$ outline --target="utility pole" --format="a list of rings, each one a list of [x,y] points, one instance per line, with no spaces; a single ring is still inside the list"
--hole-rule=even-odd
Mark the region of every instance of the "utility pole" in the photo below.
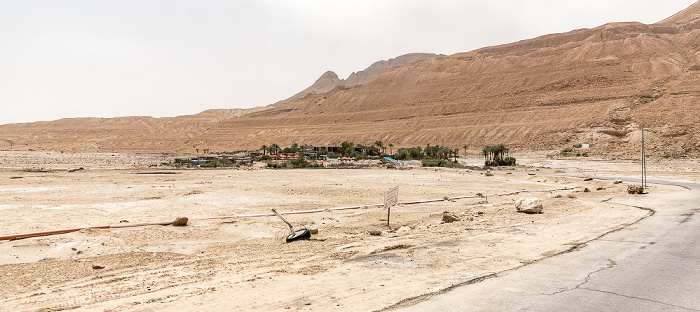
[[[646,178],[647,174],[646,167],[645,146],[644,129],[644,125],[642,125],[642,186],[645,190],[647,186],[647,182]]]

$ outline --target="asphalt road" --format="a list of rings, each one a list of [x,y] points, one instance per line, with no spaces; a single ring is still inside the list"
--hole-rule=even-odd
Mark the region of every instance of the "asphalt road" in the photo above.
[[[652,187],[649,194],[622,196],[608,201],[613,203],[630,205],[655,210],[653,215],[635,224],[588,243],[573,251],[549,258],[521,268],[497,274],[480,282],[455,288],[445,293],[433,296],[416,304],[394,308],[389,311],[700,311],[700,215],[700,185],[657,181],[648,181],[654,183],[681,185],[689,189],[669,194],[654,194]]]

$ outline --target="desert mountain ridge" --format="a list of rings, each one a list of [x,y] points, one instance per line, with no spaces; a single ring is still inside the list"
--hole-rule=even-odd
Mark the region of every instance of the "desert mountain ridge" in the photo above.
[[[300,99],[309,94],[319,94],[328,92],[339,86],[352,86],[361,84],[366,82],[385,71],[391,68],[404,65],[413,62],[419,61],[438,56],[437,54],[429,53],[411,53],[387,60],[377,61],[364,70],[351,73],[347,79],[341,79],[332,71],[327,71],[312,84],[311,86],[287,99],[276,102],[271,106],[278,106],[284,104],[292,103]]]
[[[661,156],[700,156],[700,1],[683,11],[655,24],[630,22],[606,24],[592,29],[582,29],[446,56],[436,56],[389,68],[362,83],[346,86],[332,71],[323,75],[324,85],[338,84],[326,92],[309,92],[294,101],[250,110],[213,110],[190,116],[167,118],[136,117],[101,119],[74,119],[0,126],[0,149],[126,152],[192,152],[196,150],[227,151],[258,148],[264,144],[276,143],[284,147],[293,143],[319,145],[336,145],[345,140],[368,145],[377,140],[399,147],[436,144],[458,147],[467,145],[476,153],[485,145],[505,143],[515,151],[543,150],[554,151],[580,144],[591,144],[590,155],[636,155],[641,147],[641,126],[645,126],[647,154]]]

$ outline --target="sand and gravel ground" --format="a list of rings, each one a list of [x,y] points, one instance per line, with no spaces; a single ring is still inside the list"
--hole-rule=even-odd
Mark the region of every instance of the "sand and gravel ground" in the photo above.
[[[386,169],[212,170],[170,170],[146,167],[168,157],[160,155],[33,153],[27,152],[0,152],[0,235],[114,224],[173,220],[181,215],[191,218],[268,212],[272,206],[282,212],[381,203],[384,191],[399,184],[400,202],[522,190],[541,190],[561,186],[581,186],[573,190],[496,197],[468,199],[392,207],[391,226],[386,226],[386,210],[374,208],[286,216],[298,227],[316,228],[319,232],[307,241],[284,243],[288,228],[276,217],[244,218],[190,222],[187,227],[155,226],[116,229],[88,229],[66,234],[0,242],[0,311],[142,311],[269,310],[367,311],[380,310],[406,299],[441,290],[495,272],[516,268],[568,249],[649,215],[648,211],[604,202],[611,197],[626,196],[627,183],[548,176],[555,173],[597,172],[609,167],[608,173],[626,173],[627,168],[615,162],[611,167],[579,160],[566,163],[526,160],[530,166],[494,172],[492,177],[481,171],[437,169],[390,170]],[[516,213],[513,202],[523,196],[536,196],[543,201],[545,213],[533,215]],[[697,177],[697,166],[691,162],[682,166],[691,181]],[[461,217],[460,222],[441,223],[444,210]],[[675,187],[655,186],[653,192],[667,192]],[[679,176],[673,167],[665,173]],[[371,236],[369,232],[382,231],[380,236]]]

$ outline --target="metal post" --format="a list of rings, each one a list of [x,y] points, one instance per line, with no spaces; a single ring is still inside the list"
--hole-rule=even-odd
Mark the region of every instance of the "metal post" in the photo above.
[[[642,187],[646,189],[647,185],[646,176],[646,166],[645,147],[644,127],[644,125],[642,125]]]

